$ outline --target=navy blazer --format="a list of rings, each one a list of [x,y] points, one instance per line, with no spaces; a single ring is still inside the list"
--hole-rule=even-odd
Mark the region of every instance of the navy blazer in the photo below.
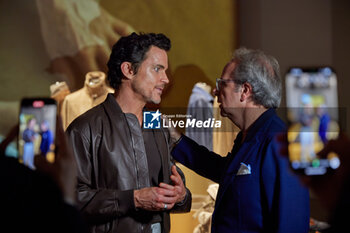
[[[228,232],[251,233],[263,232],[270,233],[307,233],[309,229],[309,194],[307,189],[301,185],[297,177],[290,171],[287,159],[278,154],[274,140],[275,135],[286,131],[286,127],[282,120],[278,117],[273,109],[269,109],[256,120],[248,130],[245,140],[241,143],[242,135],[241,131],[237,136],[233,149],[225,158],[200,145],[184,135],[172,152],[172,156],[179,162],[203,176],[220,184],[212,220],[212,233],[224,233]]]

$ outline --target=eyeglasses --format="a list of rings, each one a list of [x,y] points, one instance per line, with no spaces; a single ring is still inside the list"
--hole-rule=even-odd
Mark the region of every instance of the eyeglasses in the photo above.
[[[219,91],[220,91],[220,86],[222,86],[222,82],[226,83],[227,82],[234,82],[234,80],[232,79],[228,79],[216,78],[216,90]]]

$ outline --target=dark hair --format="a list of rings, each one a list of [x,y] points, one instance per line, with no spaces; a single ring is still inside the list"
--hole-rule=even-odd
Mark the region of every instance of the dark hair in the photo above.
[[[152,33],[142,34],[144,33],[136,34],[135,32],[126,37],[121,37],[112,48],[112,52],[110,56],[109,60],[107,64],[108,68],[108,74],[107,76],[110,86],[116,90],[120,87],[122,79],[124,76],[121,70],[121,64],[124,62],[129,62],[132,64],[132,68],[135,74],[136,74],[140,65],[146,57],[144,56],[149,50],[151,46],[155,46],[166,51],[169,51],[171,47],[171,43],[169,39],[163,34],[158,34]]]

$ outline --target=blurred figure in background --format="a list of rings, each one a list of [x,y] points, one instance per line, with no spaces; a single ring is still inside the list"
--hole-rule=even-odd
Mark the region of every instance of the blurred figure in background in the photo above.
[[[42,155],[46,156],[46,155],[51,149],[51,148],[53,141],[53,137],[52,132],[50,129],[49,121],[45,120],[40,124],[41,134],[40,132],[41,136],[40,150],[42,154]]]
[[[36,120],[35,118],[32,118],[28,119],[26,128],[23,132],[23,133],[22,137],[24,142],[23,149],[23,163],[29,167],[33,169],[35,168],[34,163],[34,142],[36,138],[36,134],[34,130],[36,124]]]

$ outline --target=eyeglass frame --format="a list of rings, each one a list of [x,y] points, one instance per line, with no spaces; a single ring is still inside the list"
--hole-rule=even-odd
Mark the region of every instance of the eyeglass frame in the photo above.
[[[224,83],[229,82],[231,81],[234,82],[236,81],[232,79],[228,79],[216,78],[216,90],[219,91],[220,91],[220,87],[219,89],[220,84],[218,83],[222,82],[226,82]]]

